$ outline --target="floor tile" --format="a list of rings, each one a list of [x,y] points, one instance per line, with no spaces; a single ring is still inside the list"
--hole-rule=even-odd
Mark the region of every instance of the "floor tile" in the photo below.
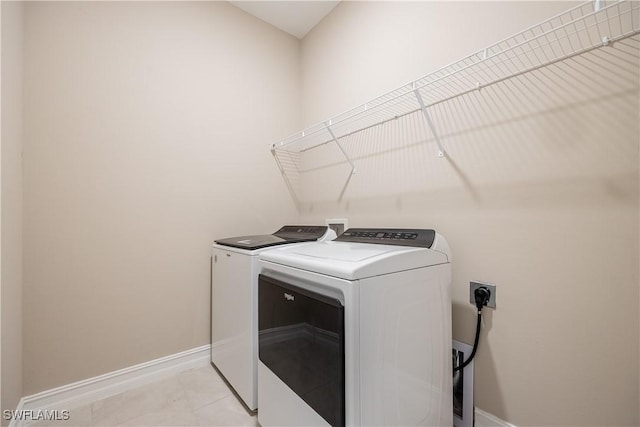
[[[117,426],[139,417],[152,417],[157,414],[165,419],[174,414],[190,411],[184,388],[176,375],[167,379],[124,392],[114,396],[94,402],[92,408],[92,425],[97,426]]]
[[[124,427],[141,427],[234,426],[257,426],[257,416],[249,414],[212,366],[205,366],[180,373],[169,378],[152,383],[70,410],[70,419],[65,421],[39,421],[28,424],[29,427],[80,427],[101,426]]]
[[[194,369],[183,372],[177,377],[184,388],[186,397],[192,410],[196,410],[227,396],[231,395],[231,391],[217,373],[212,366]]]
[[[183,427],[198,426],[199,422],[193,411],[160,411],[143,415],[132,419],[120,425],[122,427]]]
[[[91,404],[90,404],[69,410],[69,420],[43,420],[27,424],[30,427],[84,427],[91,426],[92,422]]]
[[[197,418],[200,426],[258,426],[257,420],[257,416],[251,416],[240,403],[234,395],[230,395],[200,409],[194,412]]]

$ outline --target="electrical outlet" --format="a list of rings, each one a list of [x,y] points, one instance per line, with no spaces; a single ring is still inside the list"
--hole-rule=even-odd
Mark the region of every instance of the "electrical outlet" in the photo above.
[[[493,284],[481,282],[473,281],[470,284],[470,303],[475,306],[475,302],[474,291],[481,287],[486,287],[490,292],[490,297],[486,307],[496,309],[496,286]]]
[[[333,219],[326,219],[326,224],[329,228],[334,230],[335,231],[337,236],[339,236],[345,231],[348,229],[348,219],[344,218],[337,218]]]

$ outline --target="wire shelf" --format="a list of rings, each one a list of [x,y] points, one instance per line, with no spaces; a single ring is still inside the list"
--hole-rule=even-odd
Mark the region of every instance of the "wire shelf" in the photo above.
[[[301,153],[331,142],[336,142],[355,172],[355,167],[340,145],[341,140],[354,134],[422,110],[443,155],[443,151],[428,113],[430,108],[493,85],[612,44],[640,33],[640,2],[623,0],[610,2],[596,0],[586,2],[524,30],[447,66],[352,109],[337,115],[271,145],[272,152],[285,151]]]

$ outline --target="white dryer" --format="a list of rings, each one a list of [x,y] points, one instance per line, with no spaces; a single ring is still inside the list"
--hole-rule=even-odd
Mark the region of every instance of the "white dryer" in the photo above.
[[[260,255],[259,303],[258,421],[263,426],[330,425],[334,426],[413,425],[452,426],[451,295],[451,255],[445,238],[431,230],[381,229],[349,229],[335,240],[272,250]]]
[[[211,360],[213,365],[232,388],[249,411],[255,411],[257,406],[257,307],[258,255],[279,246],[336,238],[335,232],[325,226],[304,226],[288,225],[269,235],[250,235],[216,240],[212,250],[212,337]]]

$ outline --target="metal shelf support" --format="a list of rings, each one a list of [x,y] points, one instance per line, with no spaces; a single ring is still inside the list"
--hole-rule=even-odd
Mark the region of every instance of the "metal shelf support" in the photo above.
[[[356,173],[356,169],[354,164],[336,137],[334,133],[331,128],[331,123],[329,122],[325,122],[325,126],[332,139],[336,144],[344,156],[351,167],[351,175],[355,174]]]
[[[445,157],[445,150],[444,150],[439,137],[429,113],[420,93],[419,89],[414,89],[414,93],[419,104],[424,117],[434,137],[439,150],[438,157]],[[415,82],[414,85],[415,88]]]
[[[594,0],[594,12],[597,12],[601,10],[602,6],[602,4],[601,0]]]

